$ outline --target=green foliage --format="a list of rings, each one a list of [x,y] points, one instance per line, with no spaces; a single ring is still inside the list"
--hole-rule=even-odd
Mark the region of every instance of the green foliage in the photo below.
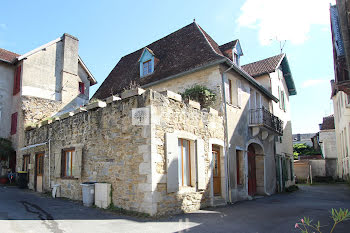
[[[0,156],[7,156],[5,157],[12,155],[14,152],[14,148],[13,150],[12,144],[10,140],[4,138],[0,138]]]
[[[288,192],[293,192],[299,190],[299,187],[296,185],[292,185],[290,186],[285,188],[285,191]]]
[[[293,144],[293,149],[294,159],[296,159],[301,155],[316,155],[321,153],[321,151],[316,150],[313,148],[309,146],[304,143],[299,143],[294,145]]]
[[[309,217],[305,217],[299,221],[301,221],[301,222],[295,224],[295,228],[299,229],[302,233],[309,233],[309,229],[311,233],[312,232],[317,232],[321,233],[321,227],[323,227],[325,226],[321,226],[320,222],[318,220],[317,224],[312,224],[312,219],[311,221]],[[350,219],[350,214],[348,209],[344,209],[344,210],[340,208],[337,212],[337,210],[332,208],[331,213],[331,217],[334,223],[330,232],[331,233],[333,232],[337,224]]]
[[[185,90],[184,93],[181,94],[184,99],[190,99],[196,101],[200,103],[203,108],[204,106],[204,108],[212,106],[216,99],[216,95],[214,91],[211,90],[204,86],[198,85],[196,85],[192,87]]]

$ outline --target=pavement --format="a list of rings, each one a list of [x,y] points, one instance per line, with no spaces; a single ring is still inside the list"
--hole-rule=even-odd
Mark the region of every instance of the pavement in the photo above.
[[[0,233],[17,232],[31,232],[35,233],[46,232],[60,233],[67,232],[143,232],[218,232],[261,233],[266,232],[270,233],[301,232],[293,226],[304,216],[308,216],[315,221],[319,220],[323,226],[322,232],[329,232],[332,222],[330,215],[331,208],[346,208],[350,210],[350,186],[342,184],[299,186],[301,190],[291,193],[276,194],[268,197],[258,198],[251,201],[244,201],[218,208],[210,208],[186,214],[182,214],[166,218],[156,219],[139,218],[113,213],[109,211],[84,206],[79,202],[58,198],[54,199],[48,196],[28,190],[23,190],[16,187],[0,186]],[[339,223],[334,232],[350,232],[350,221]]]

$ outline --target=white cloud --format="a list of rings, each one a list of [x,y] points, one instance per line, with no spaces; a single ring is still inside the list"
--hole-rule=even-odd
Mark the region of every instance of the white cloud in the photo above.
[[[314,79],[312,80],[307,80],[302,83],[302,88],[314,87],[319,85],[328,84],[330,85],[330,81],[329,80],[319,79]]]
[[[241,8],[241,14],[238,19],[238,26],[256,29],[259,31],[259,40],[262,45],[267,45],[274,39],[283,40],[287,40],[294,44],[301,44],[308,39],[311,25],[329,25],[330,23],[329,11],[330,1],[334,4],[334,0],[246,0],[246,1]]]

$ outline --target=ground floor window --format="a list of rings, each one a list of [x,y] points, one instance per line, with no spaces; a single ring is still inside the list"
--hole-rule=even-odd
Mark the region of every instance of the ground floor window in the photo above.
[[[70,150],[65,150],[63,151],[62,162],[62,177],[72,177],[73,175],[72,171],[73,163],[73,158],[75,155],[75,150],[73,149],[68,149]]]
[[[189,140],[183,139],[178,139],[178,164],[179,184],[181,186],[191,186],[191,144]]]
[[[30,155],[24,155],[23,158],[23,166],[22,170],[24,171],[28,171],[28,166],[30,162]]]

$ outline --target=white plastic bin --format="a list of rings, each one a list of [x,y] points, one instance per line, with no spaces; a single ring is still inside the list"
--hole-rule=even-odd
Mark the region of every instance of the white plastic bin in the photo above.
[[[79,185],[83,186],[82,187],[83,205],[88,207],[92,206],[94,202],[95,190],[95,183],[97,182],[85,182]]]

